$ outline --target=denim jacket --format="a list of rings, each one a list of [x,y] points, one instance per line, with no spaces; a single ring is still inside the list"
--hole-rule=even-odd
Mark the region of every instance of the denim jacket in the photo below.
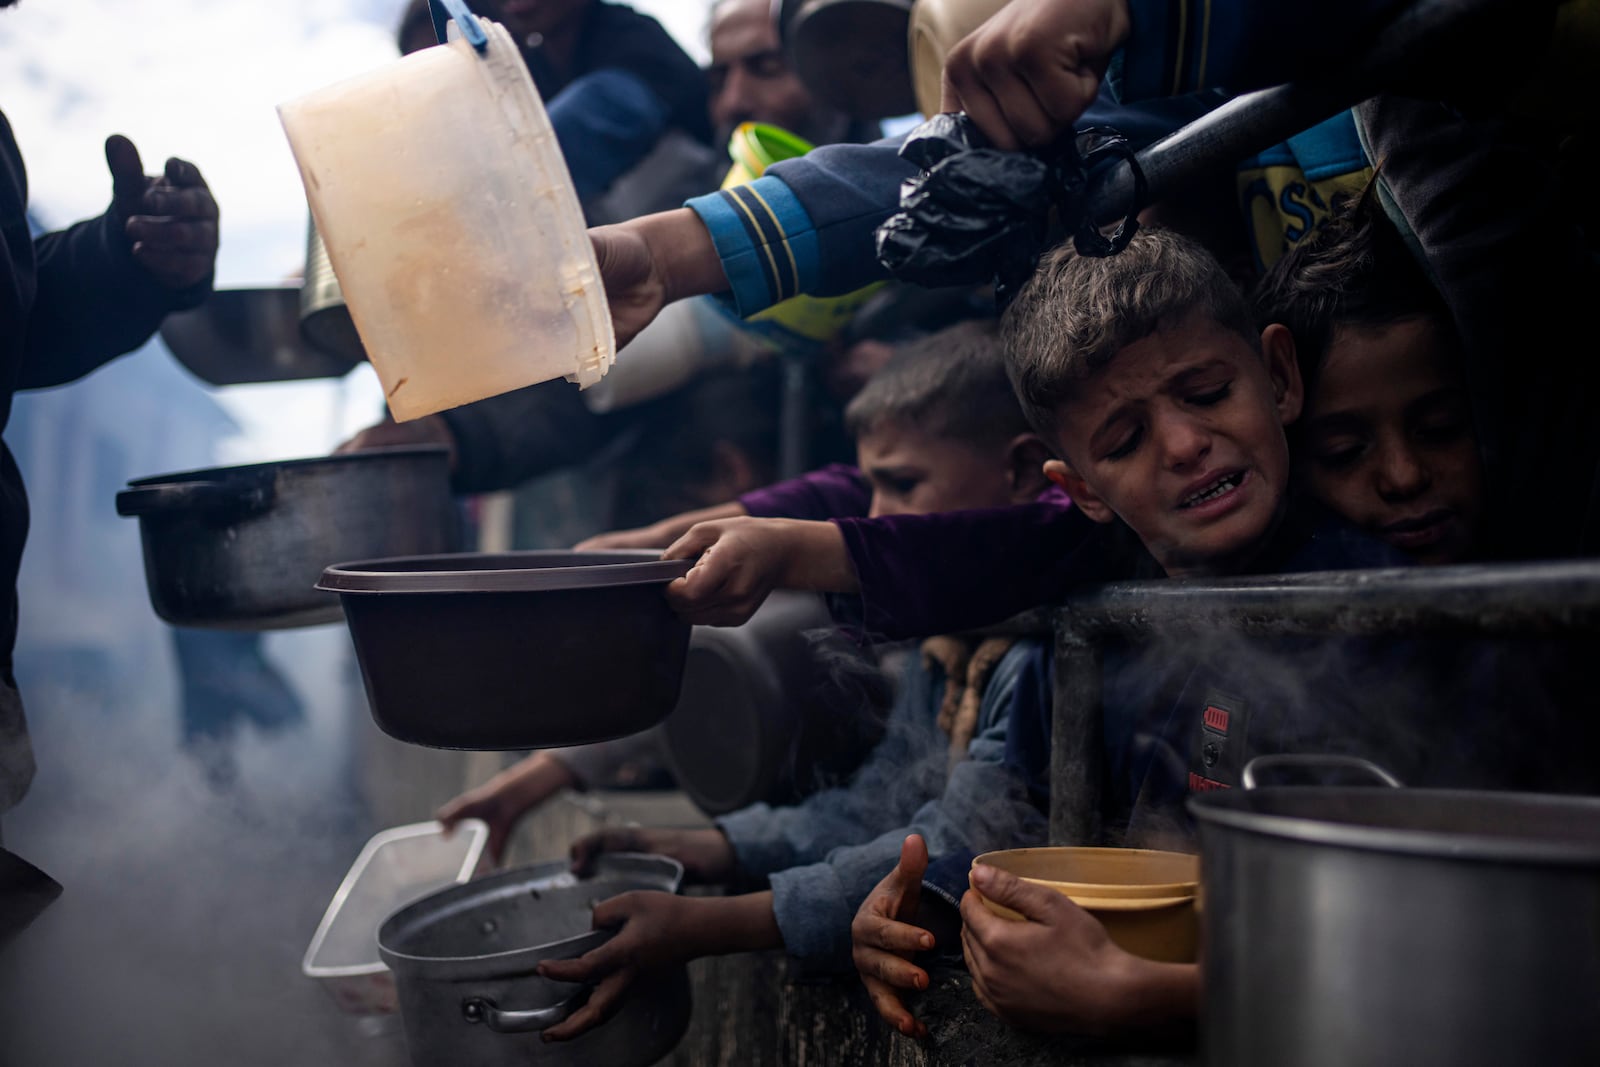
[[[717,820],[734,849],[742,874],[770,880],[775,916],[788,952],[811,968],[845,968],[850,965],[850,928],[855,912],[872,888],[895,866],[906,834],[921,833],[932,856],[1045,844],[1047,823],[1019,770],[1005,760],[1008,724],[1014,713],[1037,717],[1040,700],[1048,706],[1049,648],[1037,640],[1019,640],[995,668],[984,691],[977,730],[962,762],[949,766],[949,740],[936,723],[945,676],[939,668],[925,668],[915,656],[908,665],[883,740],[847,784],[813,794],[794,806],[776,808],[760,803]]]

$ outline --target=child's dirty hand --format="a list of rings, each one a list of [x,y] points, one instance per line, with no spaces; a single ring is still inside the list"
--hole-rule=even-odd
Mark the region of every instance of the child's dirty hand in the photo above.
[[[587,835],[575,841],[570,850],[573,872],[582,877],[590,875],[599,856],[605,853],[636,852],[669,856],[684,865],[685,880],[691,883],[718,883],[727,881],[735,872],[735,857],[727,837],[718,829],[691,829],[616,827]]]
[[[697,559],[688,575],[669,584],[666,597],[680,616],[690,623],[708,625],[740,625],[751,617],[775,588],[805,589],[822,592],[854,592],[857,584],[842,537],[833,523],[769,518],[736,517],[696,524],[664,552],[663,559]]]
[[[695,900],[660,891],[646,890],[625,893],[597,904],[593,911],[593,929],[617,929],[617,933],[602,945],[575,959],[543,961],[538,968],[539,975],[553,981],[590,983],[595,987],[583,1006],[565,1020],[543,1031],[545,1041],[563,1041],[575,1038],[610,1018],[621,1006],[630,987],[644,975],[667,966],[684,962],[702,953],[705,937],[703,900]]]
[[[929,860],[923,838],[914,834],[905,838],[897,867],[866,897],[852,924],[852,958],[873,1003],[880,1016],[906,1036],[925,1037],[927,1028],[908,1011],[896,989],[926,990],[930,981],[927,972],[909,961],[916,952],[933,949],[935,942],[933,934],[907,921],[916,911],[923,877]]]
[[[1035,1031],[1103,1035],[1131,1027],[1170,1023],[1194,1015],[1198,986],[1196,965],[1154,963],[1131,955],[1111,941],[1104,927],[1093,916],[1055,890],[1022,881],[1010,873],[979,864],[971,876],[976,892],[967,892],[961,902],[963,952],[979,1001],[996,1016],[1018,1027]],[[997,916],[985,906],[979,895],[1023,915],[1023,922]]]
[[[503,862],[509,837],[522,817],[559,791],[577,783],[576,775],[562,762],[547,752],[539,752],[506,769],[484,784],[457,797],[442,806],[434,815],[447,832],[452,830],[465,818],[480,818],[488,827],[487,851],[496,867]]]

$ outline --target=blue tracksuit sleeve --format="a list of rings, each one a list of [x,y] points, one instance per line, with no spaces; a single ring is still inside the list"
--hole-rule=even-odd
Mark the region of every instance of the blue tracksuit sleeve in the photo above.
[[[746,317],[802,293],[817,296],[843,295],[887,276],[873,253],[873,231],[898,208],[900,182],[916,174],[916,168],[898,157],[898,141],[887,140],[868,145],[842,144],[821,147],[800,158],[775,164],[756,181],[687,201],[709,229],[729,280],[736,311]]]
[[[637,75],[620,69],[606,68],[580,76],[560,91],[549,104],[548,115],[581,202],[603,194],[613,182],[646,157],[668,125],[669,106]]]
[[[1131,32],[1109,73],[1115,91],[1123,101],[1150,99],[1218,87],[1238,92],[1287,81],[1348,55],[1366,35],[1405,7],[1411,0],[1235,0],[1129,0]]]
[[[819,862],[836,846],[867,841],[885,830],[903,825],[936,787],[927,783],[928,754],[938,748],[940,734],[930,709],[939,706],[935,678],[913,661],[902,675],[884,737],[846,785],[815,792],[795,805],[775,808],[761,803],[718,818],[717,823],[732,845],[740,872],[759,879],[790,867]]]
[[[776,872],[771,879],[774,913],[788,952],[810,968],[843,969],[850,965],[850,925],[861,902],[896,865],[903,840],[911,832],[922,835],[932,855],[1043,845],[1047,837],[1047,817],[1031,802],[1024,777],[1005,761],[1008,725],[1019,704],[1034,702],[1044,690],[1038,683],[1047,670],[1048,649],[1038,641],[1019,641],[998,664],[984,693],[977,732],[964,759],[951,769],[943,791],[920,806],[910,819],[861,844],[845,844],[831,850],[823,862]]]

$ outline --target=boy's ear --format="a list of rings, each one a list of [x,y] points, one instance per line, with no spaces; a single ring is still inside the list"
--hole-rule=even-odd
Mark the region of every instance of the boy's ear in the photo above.
[[[1073,468],[1059,459],[1049,459],[1043,466],[1044,475],[1067,494],[1077,508],[1093,521],[1104,524],[1112,522],[1116,517],[1111,508],[1095,494]]]
[[[1294,422],[1302,413],[1304,402],[1304,385],[1300,374],[1296,344],[1291,331],[1279,322],[1268,325],[1262,332],[1261,341],[1264,361],[1273,387],[1276,406],[1282,423],[1286,426]]]
[[[1017,435],[1007,446],[1007,475],[1013,501],[1017,503],[1026,503],[1036,498],[1050,482],[1044,471],[1045,462],[1052,458],[1049,448],[1040,437],[1031,433]]]

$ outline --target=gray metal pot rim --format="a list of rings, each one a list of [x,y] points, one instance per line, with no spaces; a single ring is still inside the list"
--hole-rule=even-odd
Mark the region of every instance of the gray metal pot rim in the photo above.
[[[1600,833],[1590,842],[1444,830],[1379,827],[1353,822],[1247,810],[1286,795],[1335,801],[1359,794],[1364,798],[1376,794],[1404,805],[1406,795],[1423,795],[1441,800],[1457,799],[1480,803],[1486,798],[1512,805],[1554,808],[1573,808],[1585,811],[1600,825],[1600,798],[1531,793],[1419,789],[1378,790],[1368,787],[1284,786],[1208,793],[1190,797],[1186,803],[1191,813],[1200,821],[1248,833],[1318,845],[1470,862],[1527,864],[1600,868]]]
[[[484,555],[474,553],[393,558],[345,562],[328,567],[315,587],[320,590],[352,595],[530,592],[620,587],[668,583],[689,573],[693,560],[660,560],[655,555],[623,550],[578,553],[542,550]],[[469,569],[437,569],[424,566],[452,559],[502,560],[510,566]],[[553,560],[569,558],[574,555],[617,556],[619,561],[583,565],[549,566]]]
[[[400,951],[389,946],[396,934],[395,926],[410,916],[457,902],[465,903],[477,897],[496,897],[509,891],[519,892],[528,883],[549,880],[569,870],[566,861],[554,860],[517,868],[441,889],[408,904],[392,913],[381,923],[377,935],[380,958],[393,970],[398,962],[410,973],[445,979],[477,980],[530,974],[543,960],[571,958],[585,954],[614,936],[614,930],[592,930],[553,941],[474,956],[426,956]],[[635,876],[640,883],[636,888],[676,892],[683,878],[683,865],[671,857],[653,854],[620,852],[604,854],[596,859],[596,875]]]
[[[404,445],[369,449],[355,452],[242,465],[192,469],[129,480],[128,486],[141,488],[165,483],[230,478],[324,465],[338,466],[374,462],[379,460],[412,457],[448,457],[449,449],[442,445]]]

